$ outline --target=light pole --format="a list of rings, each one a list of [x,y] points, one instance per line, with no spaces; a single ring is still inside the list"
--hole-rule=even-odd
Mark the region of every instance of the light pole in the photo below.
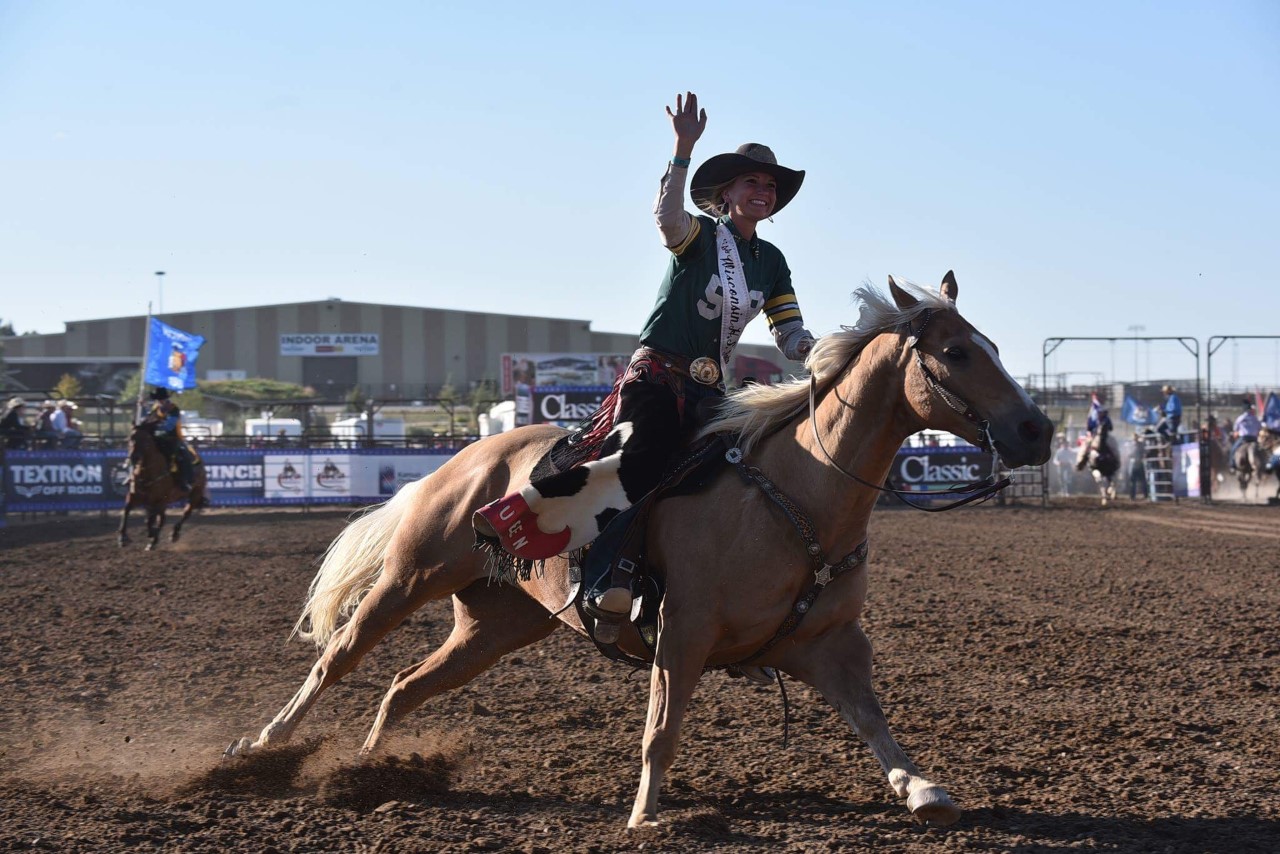
[[[165,271],[156,271],[154,275],[157,277],[158,289],[158,313],[163,315],[163,278],[165,275]]]
[[[1126,329],[1134,335],[1134,383],[1136,384],[1139,378],[1138,371],[1138,343],[1137,338],[1139,334],[1145,331],[1145,326],[1139,325],[1131,325]]]

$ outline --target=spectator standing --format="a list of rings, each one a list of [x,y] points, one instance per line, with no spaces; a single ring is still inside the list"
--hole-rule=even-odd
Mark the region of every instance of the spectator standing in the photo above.
[[[1166,399],[1162,410],[1163,416],[1157,426],[1157,432],[1168,439],[1172,443],[1177,441],[1183,411],[1180,398],[1173,386],[1166,384],[1161,389]]]
[[[1145,448],[1140,432],[1134,431],[1127,447],[1129,455],[1127,471],[1129,494],[1131,500],[1136,500],[1140,492],[1143,499],[1147,499],[1147,488],[1144,456]]]
[[[1070,447],[1066,436],[1061,434],[1057,438],[1057,446],[1052,458],[1055,471],[1057,475],[1059,495],[1066,498],[1070,495],[1070,484],[1076,462],[1076,452]]]

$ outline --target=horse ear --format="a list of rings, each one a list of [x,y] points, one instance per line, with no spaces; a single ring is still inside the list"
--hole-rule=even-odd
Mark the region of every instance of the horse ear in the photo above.
[[[888,278],[889,288],[895,302],[899,309],[905,311],[910,309],[917,305],[918,300],[897,285],[891,274]]]
[[[941,295],[953,302],[957,299],[958,293],[958,285],[953,271],[949,271],[944,275],[940,289]]]

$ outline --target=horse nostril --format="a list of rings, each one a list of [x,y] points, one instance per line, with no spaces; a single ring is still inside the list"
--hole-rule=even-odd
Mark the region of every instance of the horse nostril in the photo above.
[[[1018,436],[1024,441],[1028,443],[1034,443],[1043,435],[1041,425],[1034,421],[1028,420],[1019,424],[1017,430]]]

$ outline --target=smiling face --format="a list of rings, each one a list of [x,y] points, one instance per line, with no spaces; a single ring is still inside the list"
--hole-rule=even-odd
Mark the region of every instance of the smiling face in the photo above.
[[[749,172],[738,177],[723,191],[722,196],[728,203],[728,213],[735,218],[740,217],[755,222],[763,220],[772,214],[777,202],[777,182],[773,176],[764,172]]]

